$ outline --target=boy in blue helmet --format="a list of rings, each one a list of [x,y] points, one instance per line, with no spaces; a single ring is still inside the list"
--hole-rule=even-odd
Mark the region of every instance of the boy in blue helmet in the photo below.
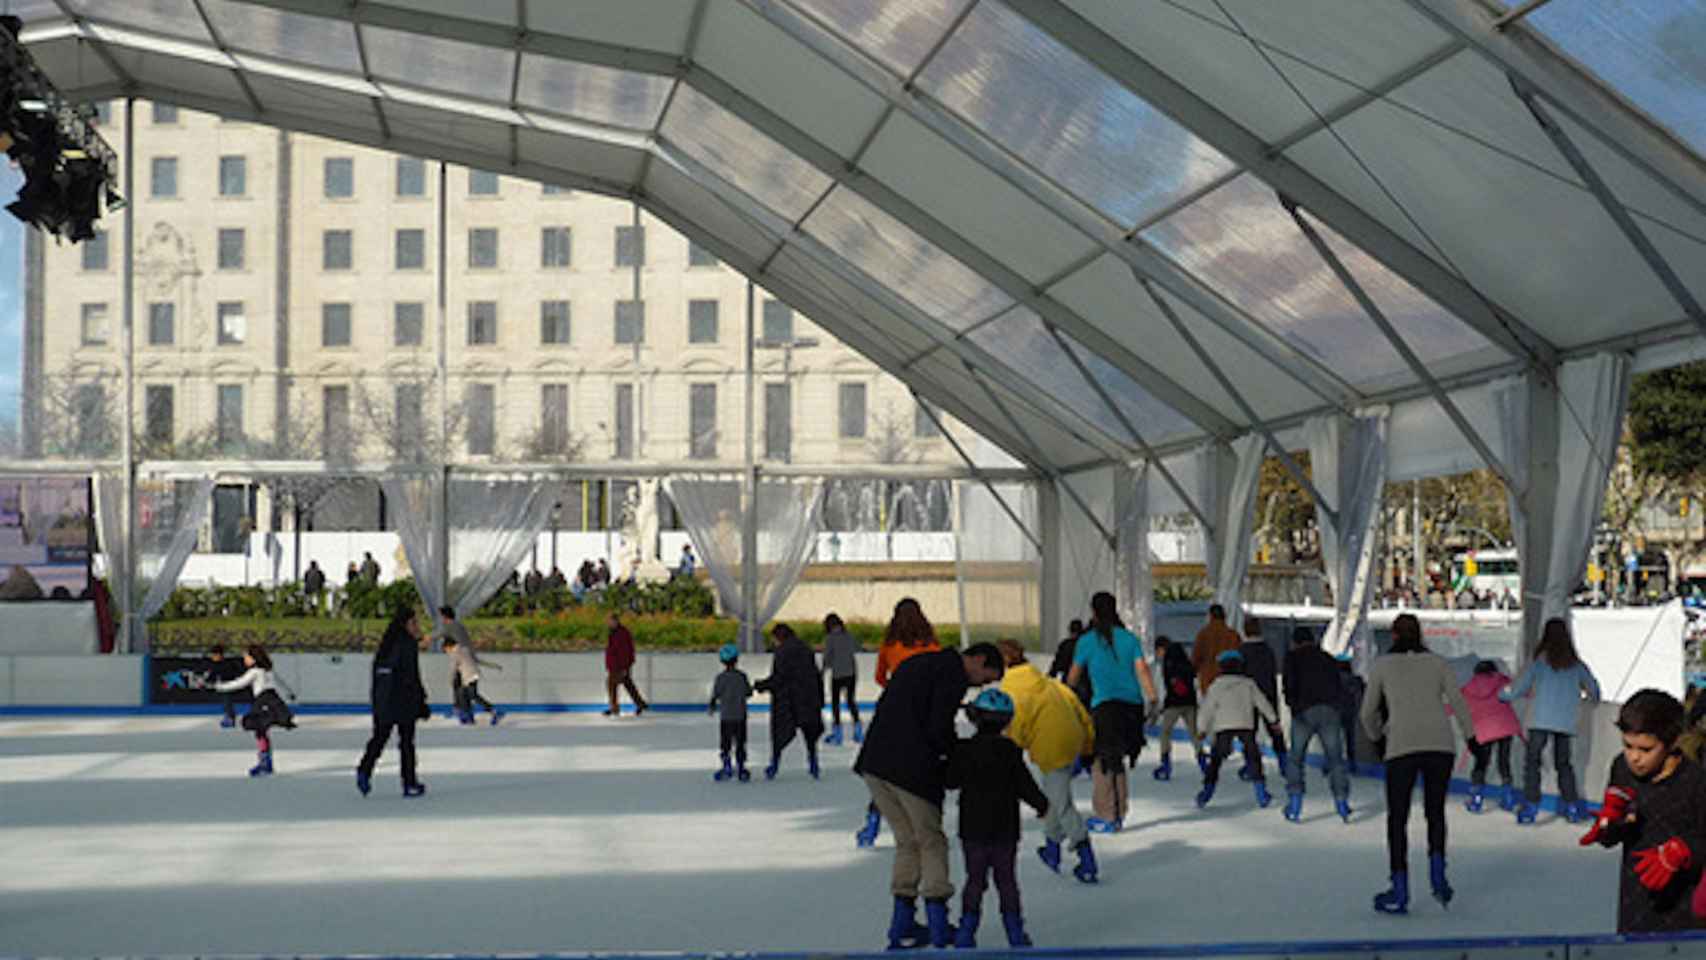
[[[714,780],[721,782],[736,776],[743,783],[751,780],[747,766],[747,701],[752,695],[752,688],[746,674],[738,668],[739,649],[733,643],[722,645],[717,655],[724,668],[714,681],[708,712],[716,712],[720,709],[720,768],[714,775]],[[734,754],[734,762],[731,766],[731,748]]]
[[[1272,800],[1265,784],[1260,753],[1256,740],[1256,721],[1272,726],[1279,721],[1276,710],[1254,681],[1245,675],[1245,658],[1237,649],[1220,653],[1216,661],[1220,673],[1209,686],[1198,713],[1199,732],[1206,738],[1213,738],[1208,768],[1204,771],[1203,787],[1195,799],[1199,808],[1205,807],[1213,798],[1222,764],[1228,758],[1235,742],[1242,744],[1247,767],[1252,773],[1254,791],[1258,806],[1266,808]]]
[[[1017,849],[1020,838],[1019,802],[1023,801],[1044,817],[1050,805],[1032,776],[1017,745],[1003,734],[1014,718],[1015,705],[1011,697],[1000,689],[983,690],[965,710],[978,732],[973,738],[957,742],[948,762],[947,787],[960,790],[959,832],[967,870],[955,946],[976,947],[975,936],[980,920],[982,900],[990,872],[994,874],[1005,931],[1011,947],[1031,946],[1031,941],[1025,931],[1016,872]]]

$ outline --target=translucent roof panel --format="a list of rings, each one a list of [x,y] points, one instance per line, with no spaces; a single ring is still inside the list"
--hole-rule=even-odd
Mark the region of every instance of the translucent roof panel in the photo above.
[[[1147,443],[1197,432],[1193,424],[1158,400],[1126,374],[1069,339],[1067,343],[1118,406],[1119,414],[1110,409],[1076,364],[1033,311],[1020,306],[973,330],[967,337],[1012,366],[1043,393],[1073,410],[1125,446],[1136,446],[1119,415],[1128,419]]]
[[[674,0],[622,0],[618,3],[576,2],[531,2],[526,5],[527,29],[534,31],[564,34],[619,46],[679,54],[685,52],[686,40],[695,5]]]
[[[1075,431],[1065,428],[1057,421],[1041,414],[1007,389],[987,371],[975,380],[951,354],[942,351],[921,360],[912,369],[917,376],[937,384],[980,412],[1000,429],[1011,432],[1017,427],[1022,439],[1031,448],[1014,451],[1031,457],[1040,456],[1048,463],[1065,466],[1105,460],[1108,454]],[[989,401],[986,389],[999,400],[1000,408]]]
[[[206,4],[205,9],[224,43],[232,48],[356,74],[361,73],[361,61],[354,26],[348,21],[309,16],[277,10],[257,4],[223,2]]]
[[[517,25],[518,0],[479,0],[473,3],[466,0],[409,0],[409,6],[439,15],[511,26]]]
[[[1701,154],[1706,154],[1706,35],[1706,0],[1553,0],[1527,16],[1525,21],[1611,84],[1623,96],[1669,128]]]
[[[26,24],[41,20],[49,20],[63,17],[63,10],[55,0],[11,0],[6,9],[11,14],[17,16]]]
[[[803,224],[804,231],[933,318],[959,331],[1008,307],[1013,301],[975,272],[918,235],[913,230],[845,187],[836,187]]]
[[[660,134],[696,161],[790,221],[796,222],[830,186],[833,180],[688,85],[683,83],[675,94],[660,129]]]
[[[69,6],[79,15],[87,18],[209,43],[211,39],[205,25],[192,0],[71,0]]]
[[[1318,358],[1347,381],[1358,383],[1380,380],[1406,369],[1401,358],[1296,226],[1275,195],[1249,175],[1243,175],[1146,231],[1143,237],[1278,335]],[[1434,307],[1430,315],[1437,319],[1418,331],[1417,348],[1422,355],[1465,352],[1456,334],[1461,330],[1473,345],[1484,346],[1485,342]]]
[[[884,64],[899,76],[910,77],[970,0],[791,0],[790,4]]]
[[[1129,226],[1233,169],[1230,161],[1023,18],[996,3],[980,3],[924,71],[918,85],[968,119],[973,125],[1118,223]]]
[[[378,77],[429,89],[449,91],[462,96],[502,103],[510,100],[517,55],[512,51],[365,25],[360,28],[370,72]]]
[[[523,53],[517,99],[520,104],[610,125],[648,130],[655,124],[673,79],[669,77],[626,71]]]

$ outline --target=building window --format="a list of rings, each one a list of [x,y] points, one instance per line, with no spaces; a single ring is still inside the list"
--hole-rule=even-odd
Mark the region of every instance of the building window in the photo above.
[[[614,459],[625,460],[634,458],[635,453],[635,401],[634,386],[630,384],[618,384],[615,389],[614,408]]]
[[[350,270],[353,264],[353,245],[352,232],[348,230],[328,230],[323,232],[323,270]]]
[[[565,384],[544,384],[541,390],[541,426],[539,452],[547,454],[563,454],[569,450],[569,387]]]
[[[424,229],[398,229],[395,236],[395,269],[421,269],[425,268],[424,249]]]
[[[348,303],[327,303],[322,305],[322,347],[347,347],[351,344],[352,306]]]
[[[106,346],[109,339],[109,311],[107,303],[85,303],[81,305],[80,323],[81,341],[82,346]]]
[[[217,342],[221,345],[234,345],[244,343],[246,338],[246,318],[243,302],[220,302],[217,306]]]
[[[548,345],[568,345],[571,341],[570,312],[569,300],[553,300],[541,302],[541,343]]]
[[[495,446],[495,386],[488,384],[473,384],[468,387],[467,405],[468,428],[467,432],[468,454],[474,456],[492,456]]]
[[[240,197],[246,195],[246,157],[239,155],[229,155],[220,157],[219,166],[219,195],[227,197]]]
[[[764,302],[762,321],[762,340],[774,344],[788,344],[794,341],[793,324],[793,312],[787,304],[773,298]]]
[[[541,266],[545,268],[562,268],[571,266],[571,232],[569,227],[548,227],[542,229]]]
[[[425,196],[425,165],[422,159],[410,157],[398,157],[396,164],[396,196]]]
[[[715,344],[718,338],[719,301],[711,299],[690,300],[688,306],[689,344]]]
[[[242,444],[244,436],[243,386],[231,384],[222,384],[217,386],[216,425],[216,441],[221,450],[230,450]]]
[[[716,406],[717,389],[715,384],[690,384],[690,448],[689,455],[691,459],[715,459],[717,454],[717,429]]]
[[[630,225],[615,227],[615,265],[619,267],[627,267],[642,266],[645,261],[645,236],[643,227]]]
[[[936,438],[943,435],[936,418],[937,410],[920,399],[915,409],[914,426],[914,436],[921,439]]]
[[[352,452],[352,442],[350,409],[350,389],[346,386],[327,386],[322,389],[322,430],[323,456],[327,459],[348,457]]]
[[[175,198],[178,194],[178,162],[176,157],[156,157],[151,160],[150,173],[151,197],[156,198]]]
[[[838,416],[839,436],[844,439],[858,439],[866,437],[866,385],[862,383],[843,383],[838,386]]]
[[[765,458],[786,463],[791,459],[792,420],[791,413],[791,386],[786,383],[769,383],[764,386],[764,428]]]
[[[148,342],[150,346],[172,346],[175,340],[175,304],[170,302],[155,302],[148,305]]]
[[[477,170],[469,170],[469,191],[470,196],[494,196],[498,194],[498,175],[492,172]]]
[[[391,439],[393,453],[401,459],[420,461],[424,455],[423,444],[426,439],[424,432],[424,389],[420,383],[403,383],[394,387],[394,409],[393,432]]]
[[[614,335],[615,343],[620,345],[633,344],[641,344],[645,343],[644,302],[633,300],[620,300],[615,302],[615,318]]]
[[[498,266],[499,252],[499,237],[497,228],[471,228],[468,233],[468,267],[473,268],[494,268]]]
[[[719,265],[719,259],[707,249],[690,240],[688,247],[688,266],[693,267],[715,267]]]
[[[81,266],[84,271],[107,270],[109,265],[108,244],[108,235],[106,231],[97,230],[92,238],[84,241],[81,246]]]
[[[423,341],[424,315],[424,304],[420,302],[399,302],[394,305],[394,346],[420,346]]]
[[[548,196],[567,196],[572,192],[567,188],[557,184],[545,183],[543,186],[542,194]]]
[[[85,383],[77,386],[73,396],[74,438],[74,453],[95,456],[104,455],[112,449],[107,393],[103,385],[99,383]]]
[[[245,231],[240,228],[223,228],[218,230],[217,245],[217,267],[222,270],[239,270],[244,268],[246,238]]]
[[[497,343],[497,303],[493,301],[473,301],[468,304],[467,321],[467,342],[469,346],[484,345],[493,345]]]
[[[329,157],[324,160],[324,182],[323,186],[324,196],[329,199],[341,199],[353,197],[354,182],[353,157]]]
[[[145,425],[144,434],[146,443],[152,447],[158,448],[171,445],[174,439],[174,387],[167,385],[150,385],[145,388]]]
[[[152,123],[157,124],[175,124],[179,122],[179,110],[176,105],[156,102],[151,104],[152,110]]]

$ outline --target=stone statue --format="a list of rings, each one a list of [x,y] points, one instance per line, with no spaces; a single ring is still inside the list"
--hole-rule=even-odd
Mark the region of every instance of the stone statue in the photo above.
[[[638,481],[629,491],[624,504],[622,531],[624,544],[620,567],[624,575],[643,581],[668,580],[668,570],[658,557],[659,521],[658,498],[660,482],[657,478],[647,478]]]

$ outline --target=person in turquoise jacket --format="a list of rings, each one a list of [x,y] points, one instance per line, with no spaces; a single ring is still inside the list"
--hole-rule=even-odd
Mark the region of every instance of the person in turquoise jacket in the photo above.
[[[1552,743],[1563,816],[1573,824],[1590,817],[1578,789],[1572,762],[1572,749],[1582,693],[1596,703],[1601,697],[1601,687],[1591,670],[1579,658],[1566,622],[1559,618],[1547,620],[1533,661],[1499,697],[1506,703],[1532,695],[1534,699],[1525,756],[1524,802],[1517,810],[1518,823],[1533,824],[1541,801],[1540,776],[1541,757],[1549,739]]]

